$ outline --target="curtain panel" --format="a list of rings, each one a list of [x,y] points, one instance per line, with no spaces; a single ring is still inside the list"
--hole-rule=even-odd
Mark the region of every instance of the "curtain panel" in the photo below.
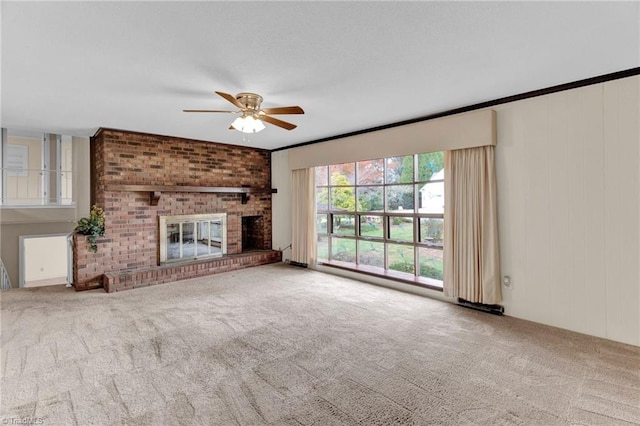
[[[315,191],[315,171],[312,167],[304,169],[292,170],[291,185],[292,231],[292,253],[291,260],[298,263],[313,266],[316,261],[316,246],[315,242],[316,234],[316,222],[315,218],[316,214]]]
[[[500,275],[495,166],[494,157],[494,146],[483,146],[445,152],[445,180],[444,295],[463,299],[474,303],[497,304],[502,300]]]

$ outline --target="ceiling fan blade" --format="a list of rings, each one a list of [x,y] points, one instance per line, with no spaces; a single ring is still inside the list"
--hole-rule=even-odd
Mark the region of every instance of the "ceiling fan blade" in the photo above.
[[[222,92],[220,92],[216,91],[215,93],[222,97],[237,107],[243,110],[246,109],[246,106],[242,104],[232,95]]]
[[[238,111],[222,110],[211,110],[193,109],[183,109],[183,112],[194,112],[213,113],[238,113]]]
[[[286,107],[283,107],[267,108],[261,110],[266,114],[304,114],[304,110],[301,107],[297,106],[290,106]]]
[[[298,126],[284,121],[283,121],[267,115],[261,115],[260,118],[262,120],[269,123],[285,129],[288,130],[292,130]]]

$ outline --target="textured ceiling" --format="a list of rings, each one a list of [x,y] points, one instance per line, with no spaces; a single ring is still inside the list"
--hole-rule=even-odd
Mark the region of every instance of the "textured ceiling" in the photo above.
[[[89,136],[100,126],[272,149],[428,115],[489,100],[640,66],[640,2],[169,2],[1,2],[2,18],[1,118],[3,127]],[[262,132],[248,137],[227,129],[234,116],[227,114],[185,114],[182,108],[235,109],[231,104],[214,94],[215,90],[235,94],[246,90],[264,95],[263,107],[301,105],[306,115],[277,116],[299,126],[290,132],[270,125]]]

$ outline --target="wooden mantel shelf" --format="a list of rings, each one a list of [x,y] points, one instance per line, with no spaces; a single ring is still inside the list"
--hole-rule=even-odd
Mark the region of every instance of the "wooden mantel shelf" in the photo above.
[[[197,186],[169,185],[139,185],[117,184],[106,185],[106,191],[139,192],[150,192],[150,199],[151,205],[157,205],[162,192],[180,192],[203,193],[222,193],[241,194],[242,198],[242,205],[247,203],[249,194],[268,194],[277,193],[277,189],[273,188],[237,187],[219,187]]]

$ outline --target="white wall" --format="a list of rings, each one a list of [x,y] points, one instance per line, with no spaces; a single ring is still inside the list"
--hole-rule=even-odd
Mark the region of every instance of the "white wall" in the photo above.
[[[512,276],[513,287],[503,291],[505,311],[508,315],[640,346],[640,279],[638,265],[640,257],[639,132],[639,76],[558,93],[495,107],[498,114],[498,141],[496,152],[502,274]]]
[[[272,195],[272,249],[279,250],[283,249],[291,244],[292,229],[291,228],[291,195],[289,159],[289,150],[283,150],[272,153],[271,160],[272,188],[276,188],[278,192]],[[291,253],[290,248],[283,251],[283,260],[290,259]]]
[[[73,166],[73,197],[76,203],[75,215],[74,222],[89,215],[90,211],[90,138],[72,137],[73,153],[72,168]]]
[[[508,315],[631,344],[640,345],[640,155],[640,76],[628,78],[497,106],[497,140],[496,153],[502,273],[512,277],[513,287],[503,291],[505,311]],[[272,154],[273,181],[279,192],[273,199],[274,248],[288,244],[291,235],[289,205],[289,181],[288,149]],[[328,150],[331,144],[317,144]]]

